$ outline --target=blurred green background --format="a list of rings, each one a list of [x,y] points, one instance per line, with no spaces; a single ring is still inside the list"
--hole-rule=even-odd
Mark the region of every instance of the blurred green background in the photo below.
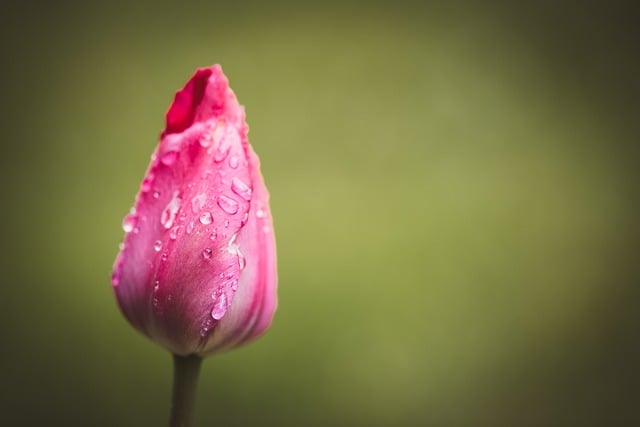
[[[273,327],[263,339],[241,349],[205,360],[194,420],[198,426],[539,426],[640,425],[640,356],[638,184],[640,93],[637,16],[631,2],[347,2],[43,2],[7,0],[0,7],[2,122],[2,245],[0,425],[165,426],[171,375],[170,355],[132,330],[118,311],[108,279],[122,234],[121,219],[130,207],[158,137],[169,101],[197,67],[220,62],[247,113],[251,140],[262,161],[264,175],[270,189],[279,251],[280,305]]]

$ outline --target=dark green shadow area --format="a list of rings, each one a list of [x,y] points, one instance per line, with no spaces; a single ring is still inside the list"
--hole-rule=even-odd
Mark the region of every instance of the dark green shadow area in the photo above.
[[[108,279],[122,234],[120,222],[130,206],[163,125],[163,115],[175,92],[198,66],[221,63],[247,113],[252,139],[270,189],[279,251],[280,307],[271,332],[254,344],[204,361],[195,417],[197,426],[639,426],[638,393],[640,386],[638,174],[640,130],[640,73],[638,16],[632,2],[603,2],[599,5],[563,2],[226,2],[33,2],[10,0],[0,5],[2,236],[0,310],[2,328],[0,426],[158,426],[167,424],[171,357],[132,330],[117,309]]]

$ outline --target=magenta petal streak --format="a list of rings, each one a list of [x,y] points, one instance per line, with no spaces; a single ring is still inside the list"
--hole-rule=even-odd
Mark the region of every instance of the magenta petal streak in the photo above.
[[[261,175],[259,161],[248,142],[245,115],[220,67],[216,66],[199,70],[176,96],[166,116],[166,127],[138,193],[134,207],[124,220],[125,239],[114,266],[112,281],[117,300],[124,315],[135,328],[173,353],[180,355],[196,354],[204,356],[243,344],[262,334],[270,325],[277,303],[276,250],[269,206],[269,196]]]

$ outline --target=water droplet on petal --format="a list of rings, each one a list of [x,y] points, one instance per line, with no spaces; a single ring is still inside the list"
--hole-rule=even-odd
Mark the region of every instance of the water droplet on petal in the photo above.
[[[216,240],[217,236],[217,232],[215,231],[210,235],[209,239],[212,240]]]
[[[229,226],[230,222],[229,219],[225,219],[224,224],[224,226],[225,228]],[[226,238],[226,235],[225,236]]]
[[[196,214],[201,210],[202,210],[205,205],[206,201],[206,195],[201,193],[197,195],[193,198],[191,202],[192,211],[195,215]]]
[[[212,255],[213,252],[211,248],[205,248],[202,252],[203,258],[209,260],[207,259],[211,259]]]
[[[146,193],[150,191],[152,187],[155,177],[153,173],[149,173],[143,180],[141,184],[141,192]]]
[[[162,212],[160,221],[163,226],[167,229],[171,228],[174,222],[177,213],[180,207],[181,201],[177,196],[180,194],[176,191],[173,196],[173,197]]]
[[[239,280],[235,279],[231,282],[231,288],[234,292],[235,291],[238,289],[238,281]]]
[[[186,227],[186,232],[189,236],[191,234],[195,226],[194,222],[192,220]]]
[[[229,214],[233,214],[237,213],[239,208],[238,203],[234,200],[226,196],[222,195],[220,195],[217,199],[217,203],[223,211],[224,211]]]
[[[209,212],[205,212],[200,215],[199,220],[203,225],[208,225],[212,223],[213,222],[213,218],[211,213]]]
[[[211,328],[213,320],[211,318],[207,317],[205,321],[203,321],[202,326],[200,330],[200,336],[204,338],[208,335],[208,333]]]
[[[124,231],[124,232],[128,233],[132,231],[136,225],[137,221],[137,215],[134,213],[128,213],[124,218],[122,223],[122,227]]]
[[[211,313],[211,317],[216,320],[220,320],[226,312],[227,308],[227,298],[225,293],[221,293],[217,299],[215,303]]]
[[[250,213],[246,212],[245,213],[241,221],[241,225],[243,225],[243,226],[248,222],[249,214]]]
[[[179,153],[176,151],[169,151],[162,155],[160,160],[162,164],[166,165],[164,166],[169,166],[173,165],[176,161],[178,157]]]
[[[170,239],[175,240],[177,237],[180,227],[180,225],[175,225],[171,230],[169,235]]]
[[[217,163],[221,162],[226,158],[229,153],[231,146],[227,141],[226,138],[221,140],[217,149],[214,155],[214,161]]]
[[[238,261],[240,270],[242,271],[246,266],[246,259],[242,253],[241,253],[238,248],[237,254],[238,256]]]
[[[200,139],[199,141],[200,145],[204,148],[211,146],[213,139],[210,133],[205,133]]]
[[[167,252],[163,252],[161,259],[162,261],[166,261],[168,257],[168,253]]]
[[[263,209],[259,208],[256,212],[256,217],[259,218],[263,218],[265,215],[265,213]]]
[[[154,292],[157,292],[159,288],[159,280],[156,280],[154,283]]]
[[[117,286],[119,283],[119,272],[117,270],[113,271],[111,278],[112,285]]]
[[[159,252],[161,250],[162,246],[163,245],[161,240],[156,240],[153,247],[156,252]]]
[[[234,177],[232,180],[231,187],[232,191],[239,196],[248,201],[252,200],[251,199],[252,193],[252,189],[248,185],[238,178]]]
[[[238,167],[239,163],[238,157],[234,156],[231,156],[228,162],[230,168],[235,169]]]
[[[158,199],[160,196],[160,192],[158,191],[154,191],[152,195],[154,199]]]

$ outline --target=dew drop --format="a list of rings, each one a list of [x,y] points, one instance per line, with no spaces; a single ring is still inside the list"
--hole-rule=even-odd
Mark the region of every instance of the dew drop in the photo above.
[[[156,240],[153,247],[156,252],[158,252],[162,249],[162,245],[163,245],[161,240]]]
[[[217,232],[215,231],[210,235],[209,239],[213,241],[214,240],[216,240],[217,236]]]
[[[143,180],[141,184],[141,192],[146,193],[150,191],[152,187],[155,177],[153,173],[149,173]]]
[[[165,165],[166,166],[170,166],[174,164],[175,164],[179,154],[177,151],[169,151],[162,155],[160,159],[161,163]]]
[[[263,209],[259,208],[256,212],[256,217],[259,218],[263,218],[265,215],[265,213]]]
[[[116,268],[116,271],[113,272],[111,278],[112,285],[117,286],[119,283],[119,273]]]
[[[231,282],[231,288],[234,292],[235,291],[238,289],[238,281],[239,280],[235,279]]]
[[[178,224],[171,229],[169,236],[171,240],[175,240],[177,237],[180,227]]]
[[[213,252],[211,248],[205,248],[202,252],[202,255],[205,260],[211,259],[212,255]]]
[[[232,191],[239,196],[248,201],[251,200],[252,193],[252,189],[244,182],[238,178],[234,177],[232,180],[231,187]]]
[[[239,249],[237,251],[239,267],[242,272],[246,266],[246,259]]]
[[[213,320],[211,318],[207,318],[204,322],[203,320],[202,326],[200,330],[200,334],[203,338],[207,336],[209,331],[211,328]]]
[[[202,210],[206,202],[206,198],[205,194],[202,194],[202,193],[197,195],[193,198],[191,202],[192,211],[195,215],[196,214],[201,210]]]
[[[199,219],[200,223],[204,225],[208,225],[212,223],[213,222],[213,218],[211,213],[209,212],[204,212],[200,215]]]
[[[221,293],[217,299],[211,312],[211,317],[216,320],[220,320],[226,312],[227,308],[227,298],[225,293]]]
[[[214,161],[217,163],[222,162],[226,158],[229,153],[231,145],[226,141],[225,137],[220,143],[214,155]]]
[[[235,169],[238,167],[239,163],[238,157],[234,156],[231,156],[228,162],[230,168]]]
[[[224,226],[225,228],[229,226],[230,222],[229,219],[225,219],[224,224]]]
[[[211,146],[213,139],[210,133],[205,133],[200,139],[199,141],[200,145],[204,148]]]
[[[238,203],[234,200],[226,196],[222,195],[220,195],[217,199],[217,203],[223,211],[224,211],[229,214],[233,214],[237,213],[239,208]]]
[[[186,227],[186,232],[189,236],[191,234],[195,226],[194,222],[192,220]]]
[[[163,252],[162,257],[161,255],[161,260],[164,261],[166,261],[168,257],[168,253],[167,252]]]
[[[173,196],[173,197],[162,212],[160,221],[163,226],[167,229],[171,228],[173,224],[178,211],[180,207],[181,201],[178,197],[178,192],[176,191]]]
[[[135,213],[128,213],[124,218],[122,223],[122,227],[124,231],[124,232],[128,233],[134,230],[135,227],[138,219]]]
[[[154,292],[157,292],[159,289],[159,280],[156,280],[154,283]]]
[[[160,192],[158,191],[154,191],[152,195],[154,199],[158,199],[160,196]]]
[[[241,225],[243,225],[243,226],[248,222],[249,214],[250,213],[246,212],[245,213],[241,221]]]

